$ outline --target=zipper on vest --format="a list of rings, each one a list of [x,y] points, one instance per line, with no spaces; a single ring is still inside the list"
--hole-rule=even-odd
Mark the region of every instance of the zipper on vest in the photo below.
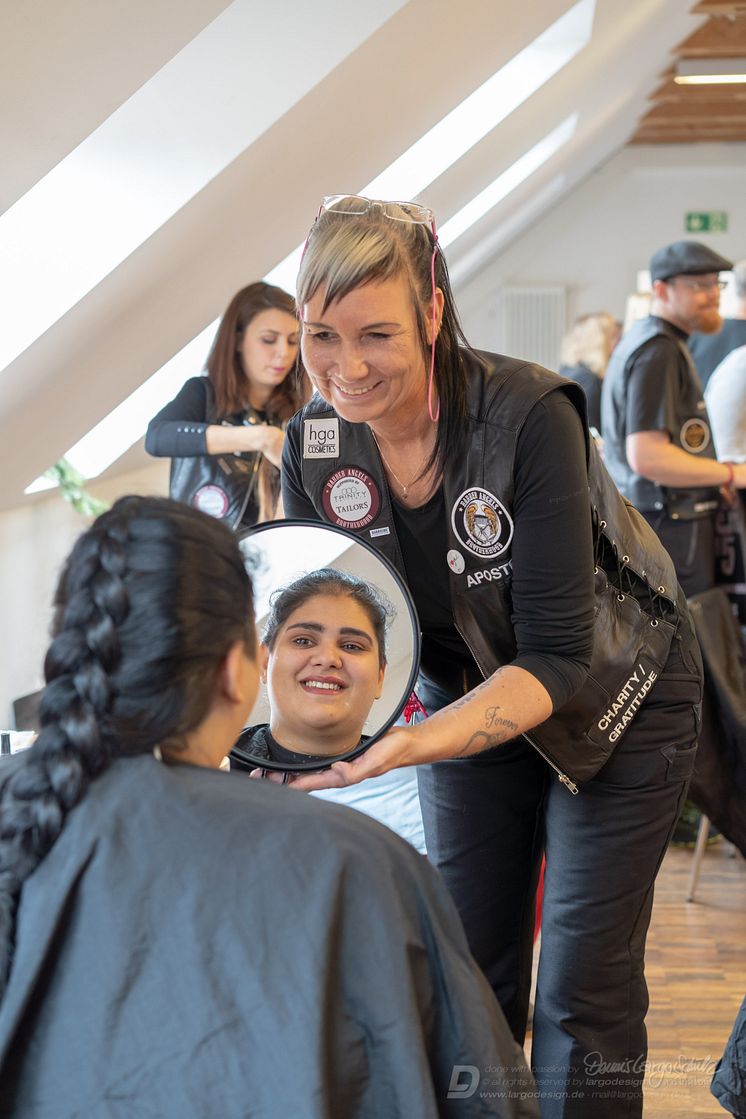
[[[523,736],[553,770],[557,774],[559,782],[565,786],[572,795],[578,795],[579,789],[569,776],[562,772],[559,768],[536,743],[529,734],[524,732]]]
[[[579,789],[569,776],[562,771],[557,766],[525,731],[522,735],[544,760],[556,772],[559,782],[573,795],[578,795]],[[466,638],[456,621],[454,616],[454,626],[469,650],[484,678],[487,679],[490,674],[486,674],[483,668]],[[467,676],[465,668],[463,672],[464,688],[467,684]]]

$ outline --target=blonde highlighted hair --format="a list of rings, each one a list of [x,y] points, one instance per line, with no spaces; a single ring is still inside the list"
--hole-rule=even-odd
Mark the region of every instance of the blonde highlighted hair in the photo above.
[[[604,375],[610,355],[620,335],[620,324],[609,312],[599,312],[586,314],[578,317],[563,341],[561,353],[561,365],[567,367],[573,367],[583,364],[599,377]]]

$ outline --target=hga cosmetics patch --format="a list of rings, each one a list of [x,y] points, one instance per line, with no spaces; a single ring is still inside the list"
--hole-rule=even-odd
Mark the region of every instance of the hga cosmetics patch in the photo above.
[[[304,419],[304,434],[303,457],[307,459],[334,458],[339,457],[339,419],[335,417],[331,417],[324,419]]]

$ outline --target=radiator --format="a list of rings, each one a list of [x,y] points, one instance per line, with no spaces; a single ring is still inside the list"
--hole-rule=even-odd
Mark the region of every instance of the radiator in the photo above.
[[[564,287],[507,287],[499,290],[496,294],[494,309],[491,315],[493,332],[490,348],[505,355],[535,362],[554,370],[558,368],[562,340],[566,330],[566,291]]]

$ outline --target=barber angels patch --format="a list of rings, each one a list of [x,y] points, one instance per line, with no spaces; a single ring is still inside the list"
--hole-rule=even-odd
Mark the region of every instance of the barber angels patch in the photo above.
[[[380,494],[375,481],[367,472],[354,467],[343,467],[330,475],[325,484],[322,493],[322,504],[326,515],[330,522],[340,527],[352,530],[363,528],[369,524],[378,516],[381,507]]]
[[[698,417],[687,420],[683,425],[680,434],[681,444],[689,452],[695,454],[702,452],[710,444],[710,430],[706,422]]]
[[[512,539],[513,531],[513,522],[503,505],[495,496],[485,489],[475,487],[465,490],[453,506],[452,515],[452,525],[454,533],[464,548],[472,554],[486,560],[492,559],[502,554],[508,547]]]

